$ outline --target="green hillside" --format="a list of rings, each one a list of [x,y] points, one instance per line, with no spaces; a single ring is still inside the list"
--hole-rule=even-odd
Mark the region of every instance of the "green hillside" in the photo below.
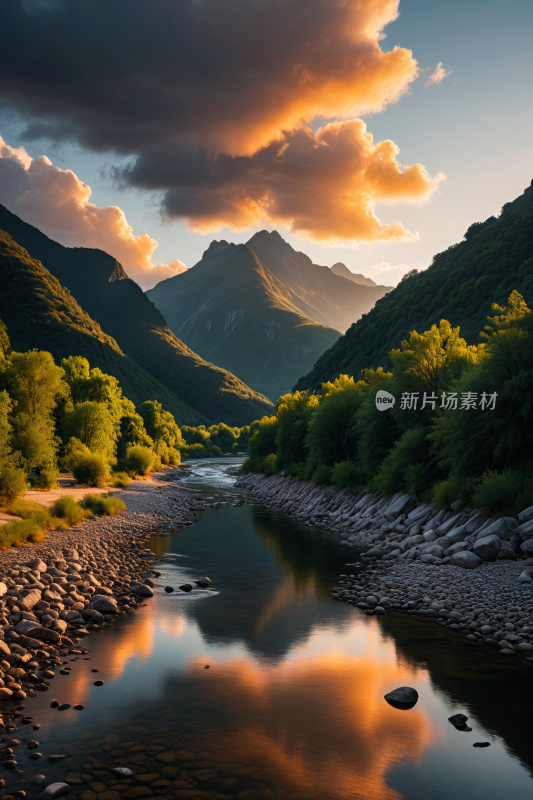
[[[350,328],[342,338],[320,357],[311,371],[296,384],[296,389],[319,388],[322,383],[343,374],[358,376],[363,368],[390,367],[388,352],[402,340],[408,338],[410,330],[425,331],[442,319],[447,319],[454,326],[460,326],[462,336],[470,343],[480,342],[479,333],[485,327],[487,311],[494,302],[504,306],[512,290],[519,291],[530,306],[533,302],[533,187],[529,186],[520,197],[504,205],[500,216],[470,226],[463,240],[437,255],[428,269],[404,280],[394,290],[378,301],[372,310]]]
[[[234,375],[207,362],[193,352],[171,332],[162,315],[135,282],[129,279],[119,263],[103,251],[85,248],[67,248],[51,240],[0,205],[0,227],[9,232],[18,243],[27,249],[32,257],[38,259],[72,294],[81,306],[118,344],[121,350],[201,416],[210,421],[238,425],[246,424],[271,412],[272,404],[263,396],[253,391]]]
[[[50,351],[57,364],[70,355],[80,355],[88,359],[91,367],[97,367],[118,379],[126,395],[138,406],[148,399],[157,399],[183,424],[200,424],[206,420],[124,354],[114,339],[103,332],[100,326],[79,305],[69,292],[40,263],[29,256],[26,250],[15,243],[8,233],[0,230],[0,317],[7,326],[13,350],[21,352],[34,349]]]
[[[339,338],[339,332],[305,317],[293,303],[289,291],[261,263],[250,247],[240,245],[222,249],[213,260],[206,258],[195,267],[171,279],[161,282],[146,294],[164,315],[173,332],[198,354],[237,375],[249,386],[273,400],[290,391],[298,377],[309,370],[319,356]]]

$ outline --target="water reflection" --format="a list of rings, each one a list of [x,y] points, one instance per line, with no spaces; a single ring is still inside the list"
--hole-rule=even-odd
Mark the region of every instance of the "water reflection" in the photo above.
[[[410,617],[371,618],[330,598],[328,588],[346,568],[346,553],[334,538],[297,525],[279,513],[256,506],[203,511],[204,522],[169,535],[154,537],[150,545],[161,556],[163,577],[154,597],[143,609],[90,636],[91,661],[77,661],[71,676],[55,678],[52,691],[62,702],[86,704],[82,718],[49,710],[50,697],[35,697],[35,719],[46,724],[45,756],[68,742],[73,749],[65,765],[46,765],[46,775],[57,780],[94,757],[101,768],[113,767],[110,745],[137,738],[140,748],[158,737],[172,751],[191,753],[197,764],[175,764],[195,787],[190,795],[174,792],[173,797],[193,797],[198,788],[245,800],[264,798],[314,800],[373,800],[439,798],[498,800],[506,795],[521,800],[531,796],[531,781],[516,753],[526,762],[532,759],[527,749],[531,708],[528,673],[510,663],[490,662],[462,644],[451,648],[448,633]],[[384,693],[400,685],[412,685],[420,692],[419,704],[407,713],[393,708],[383,700]],[[208,574],[216,590],[178,596],[164,593],[161,587]],[[461,735],[446,722],[449,715],[461,711],[469,715],[474,732]],[[146,772],[160,774],[162,764],[139,751],[138,762]],[[194,776],[202,763],[215,775],[205,784]],[[97,668],[106,685],[96,689],[90,668]],[[471,747],[475,740],[492,741],[485,752]],[[87,755],[87,740],[96,748]]]

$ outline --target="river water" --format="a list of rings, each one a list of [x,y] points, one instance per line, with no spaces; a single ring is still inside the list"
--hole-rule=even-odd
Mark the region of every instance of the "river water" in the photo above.
[[[496,800],[532,798],[531,669],[454,640],[452,634],[415,617],[397,614],[374,618],[332,599],[329,592],[341,573],[350,574],[352,558],[337,538],[296,523],[280,513],[257,504],[233,487],[234,478],[228,471],[239,459],[221,459],[191,463],[193,475],[181,481],[220,501],[246,497],[246,505],[204,510],[195,525],[150,540],[163,576],[147,607],[89,635],[90,661],[76,660],[70,677],[56,676],[50,691],[30,701],[32,714],[43,726],[40,752],[67,755],[56,765],[45,759],[25,766],[24,778],[43,772],[48,780],[69,778],[73,791],[84,800],[115,800],[161,793],[171,797],[211,797],[356,800]],[[133,763],[146,776],[144,793],[126,785],[109,786],[109,767]],[[421,698],[409,712],[392,708],[382,696],[402,685],[415,686]],[[213,589],[186,594],[164,594],[164,585],[175,586],[205,574],[212,578]],[[84,702],[85,710],[59,713],[48,708],[53,695],[62,702]],[[459,732],[447,722],[449,716],[461,712],[468,716],[472,732]],[[473,742],[490,742],[490,748],[473,748]],[[103,687],[93,687],[95,676],[106,680]],[[93,781],[85,783],[92,768]]]

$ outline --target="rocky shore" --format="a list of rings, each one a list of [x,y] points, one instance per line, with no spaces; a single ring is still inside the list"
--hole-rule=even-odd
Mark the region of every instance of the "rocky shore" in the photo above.
[[[195,509],[204,508],[196,492],[180,487],[174,482],[153,481],[135,482],[119,495],[126,505],[126,511],[120,516],[100,517],[68,530],[51,532],[43,542],[0,553],[0,701],[0,726],[14,732],[18,720],[25,718],[20,703],[40,691],[47,691],[63,657],[70,654],[86,654],[85,637],[91,630],[113,622],[119,615],[134,611],[153,595],[154,580],[160,573],[152,569],[153,555],[143,545],[151,535],[193,524],[186,515]],[[17,769],[15,757],[4,751],[4,764],[10,769]],[[177,470],[174,476],[166,474],[159,476],[167,481],[181,475]]]
[[[490,516],[481,510],[462,509],[460,503],[454,503],[450,509],[438,511],[432,504],[422,504],[414,494],[399,494],[386,498],[363,488],[357,495],[337,487],[321,487],[309,482],[287,477],[281,473],[270,477],[256,474],[241,475],[235,486],[250,491],[264,504],[279,509],[305,524],[317,526],[341,537],[348,553],[353,552],[360,560],[351,565],[352,573],[341,575],[339,585],[332,588],[332,595],[341,601],[357,606],[368,614],[382,614],[397,611],[420,615],[465,636],[468,641],[492,647],[504,655],[533,657],[533,508],[526,510],[516,519],[502,515]]]

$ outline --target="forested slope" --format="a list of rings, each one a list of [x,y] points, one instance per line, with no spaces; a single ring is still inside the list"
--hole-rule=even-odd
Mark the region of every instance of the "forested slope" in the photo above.
[[[208,420],[185,404],[165,386],[155,379],[124,353],[114,339],[102,331],[101,327],[79,305],[73,297],[41,263],[31,258],[25,249],[18,245],[7,232],[0,231],[0,317],[8,327],[12,349],[21,352],[34,349],[51,351],[57,364],[69,356],[78,355],[87,358],[91,366],[96,367],[118,379],[128,397],[138,406],[148,399],[157,399],[183,424],[200,424]]]
[[[197,412],[199,416],[214,422],[223,422],[233,425],[243,425],[272,411],[272,404],[266,398],[252,390],[232,374],[205,361],[193,352],[171,332],[162,315],[135,282],[128,277],[118,262],[103,251],[85,248],[67,248],[51,240],[36,228],[24,222],[0,205],[0,227],[9,232],[18,243],[27,249],[31,257],[38,259],[73,295],[83,309],[102,326],[103,330],[114,338],[123,352],[128,355],[146,371]]]
[[[477,343],[486,322],[487,311],[493,303],[504,304],[513,290],[520,292],[528,304],[533,304],[533,189],[530,185],[520,197],[503,206],[501,215],[470,226],[463,240],[437,255],[428,269],[401,282],[398,287],[377,302],[373,309],[347,330],[345,335],[320,357],[311,371],[296,384],[296,389],[317,389],[324,382],[343,374],[358,376],[363,368],[391,367],[388,352],[402,340],[408,338],[411,330],[424,331],[445,318],[454,326],[460,326],[462,335],[469,343]]]

